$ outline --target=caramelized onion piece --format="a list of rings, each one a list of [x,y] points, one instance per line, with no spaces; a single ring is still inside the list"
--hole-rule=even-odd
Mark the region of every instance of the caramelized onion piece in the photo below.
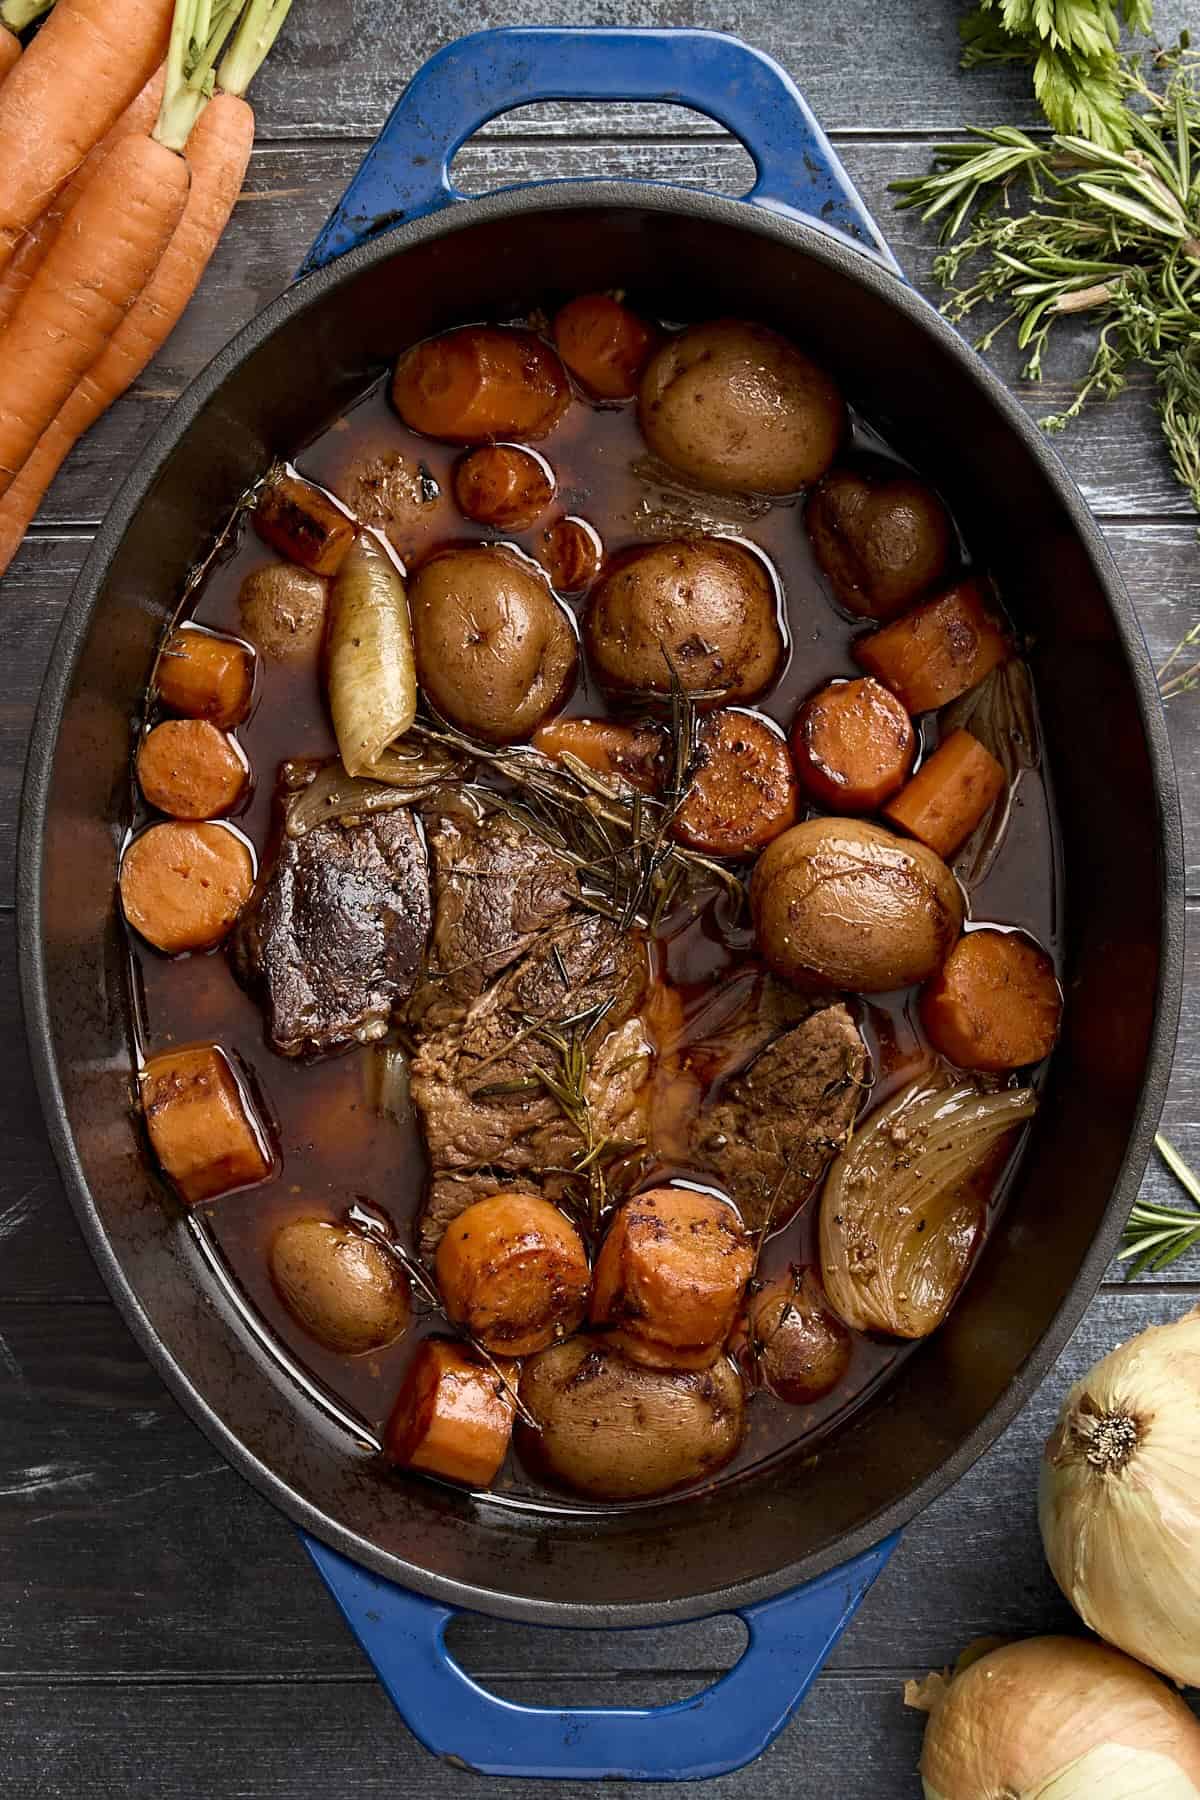
[[[327,649],[327,687],[334,728],[343,764],[349,775],[376,775],[387,748],[407,731],[415,715],[417,691],[411,631],[404,582],[384,552],[367,537],[358,537],[347,553],[330,594]]]
[[[323,765],[287,805],[286,830],[290,838],[300,838],[322,823],[357,818],[406,806],[431,788],[451,780],[461,768],[456,759],[436,745],[423,745],[413,756],[389,750],[378,760],[372,778],[351,777],[337,758]]]
[[[984,1220],[986,1202],[978,1180],[1003,1135],[1033,1115],[1038,1101],[1028,1087],[983,1093],[975,1085],[923,1075],[872,1116],[832,1164],[821,1197],[820,1256],[826,1294],[843,1321],[854,1328],[914,1339],[926,1336],[942,1322],[964,1278]]]

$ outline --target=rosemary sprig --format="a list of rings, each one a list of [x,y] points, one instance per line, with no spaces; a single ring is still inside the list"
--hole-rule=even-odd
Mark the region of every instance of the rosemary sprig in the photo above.
[[[938,222],[943,249],[933,264],[934,277],[948,292],[942,311],[959,324],[981,306],[1002,308],[1001,317],[978,337],[976,348],[986,351],[1010,328],[1025,356],[1024,375],[1040,381],[1045,353],[1056,327],[1085,315],[1095,332],[1090,364],[1068,408],[1041,421],[1049,432],[1066,428],[1093,395],[1110,396],[1122,390],[1133,367],[1144,366],[1154,378],[1162,430],[1175,475],[1200,512],[1200,58],[1181,43],[1178,49],[1156,55],[1148,73],[1140,58],[1119,58],[1116,71],[1127,133],[1123,149],[1065,132],[1041,139],[1010,127],[971,130],[966,141],[936,146],[931,173],[893,183],[899,208],[917,208],[925,220]]]
[[[1200,623],[1196,623],[1183,635],[1156,672],[1159,691],[1164,702],[1182,693],[1189,691],[1200,683],[1200,658],[1189,661],[1181,670],[1175,667],[1186,654],[1200,645]]]
[[[589,1088],[594,1037],[615,1002],[611,996],[583,1012],[552,1025],[535,1022],[534,1038],[553,1053],[552,1065],[535,1064],[531,1077],[555,1100],[566,1119],[580,1136],[580,1146],[564,1173],[569,1184],[566,1198],[576,1204],[594,1241],[599,1235],[602,1218],[609,1204],[608,1171],[613,1164],[641,1148],[640,1142],[618,1139],[598,1128]]]
[[[1165,1137],[1158,1133],[1155,1143],[1161,1157],[1190,1197],[1193,1206],[1186,1208],[1159,1206],[1136,1201],[1123,1235],[1123,1247],[1116,1260],[1130,1263],[1125,1279],[1132,1280],[1146,1272],[1159,1273],[1200,1242],[1200,1181]]]

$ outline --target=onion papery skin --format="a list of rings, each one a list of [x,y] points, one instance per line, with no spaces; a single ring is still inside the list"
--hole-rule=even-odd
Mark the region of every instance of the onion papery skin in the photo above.
[[[926,1800],[1200,1800],[1200,1727],[1185,1703],[1148,1670],[1109,1647],[1089,1641],[1051,1637],[1018,1642],[990,1652],[956,1675],[932,1709],[919,1766]]]
[[[1063,1592],[1085,1623],[1100,1636],[1181,1684],[1200,1685],[1200,1309],[1193,1309],[1174,1323],[1150,1328],[1103,1359],[1069,1392],[1042,1459],[1038,1513],[1048,1562]]]

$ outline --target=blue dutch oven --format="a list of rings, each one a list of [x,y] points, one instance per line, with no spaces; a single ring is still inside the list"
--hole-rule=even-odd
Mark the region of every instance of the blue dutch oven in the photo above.
[[[716,32],[524,30],[484,32],[445,47],[413,79],[305,261],[296,284],[243,331],[184,395],[138,461],[99,534],[72,598],[42,697],[28,766],[19,867],[21,973],[30,1039],[50,1133],[83,1230],[128,1323],[174,1393],[226,1456],[301,1526],[307,1549],[408,1725],[432,1752],[486,1773],[583,1778],[697,1779],[751,1760],[782,1729],[891,1551],[898,1528],[961,1474],[1013,1416],[1066,1341],[1099,1283],[1138,1185],[1165,1089],[1181,984],[1182,858],[1174,777],[1149,661],[1128,598],[1076,489],[1011,397],[910,288],[792,81],[770,58]],[[116,857],[128,805],[130,723],[183,579],[240,493],[269,462],[326,426],[407,343],[451,324],[620,285],[676,318],[737,314],[797,336],[949,498],[977,558],[995,571],[1016,622],[1028,632],[1062,834],[1068,1010],[1042,1108],[1004,1216],[949,1324],[907,1361],[893,1382],[821,1442],[694,1496],[610,1511],[525,1506],[393,1474],[309,1404],[235,1310],[147,1158],[131,1112],[130,993],[112,910]],[[468,200],[453,189],[448,168],[458,147],[491,117],[528,102],[561,99],[680,102],[727,126],[752,154],[757,179],[743,201],[635,182],[551,182]],[[704,1693],[666,1708],[543,1710],[489,1696],[447,1653],[444,1629],[460,1608],[548,1625],[630,1627],[736,1612],[749,1632],[742,1660]]]

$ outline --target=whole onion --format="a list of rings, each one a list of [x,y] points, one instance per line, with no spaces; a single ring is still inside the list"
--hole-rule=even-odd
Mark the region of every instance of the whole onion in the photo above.
[[[905,1689],[907,1702],[929,1713],[920,1766],[925,1800],[1197,1800],[1200,1795],[1200,1726],[1185,1703],[1150,1672],[1122,1654],[1095,1642],[1048,1636],[1007,1645],[971,1662],[950,1680],[935,1675]]]
[[[1152,1327],[1106,1356],[1070,1391],[1044,1453],[1041,1472],[1039,1514],[1046,1555],[1059,1586],[1082,1619],[1104,1639],[1183,1684],[1200,1684],[1200,1307],[1167,1326]]]

